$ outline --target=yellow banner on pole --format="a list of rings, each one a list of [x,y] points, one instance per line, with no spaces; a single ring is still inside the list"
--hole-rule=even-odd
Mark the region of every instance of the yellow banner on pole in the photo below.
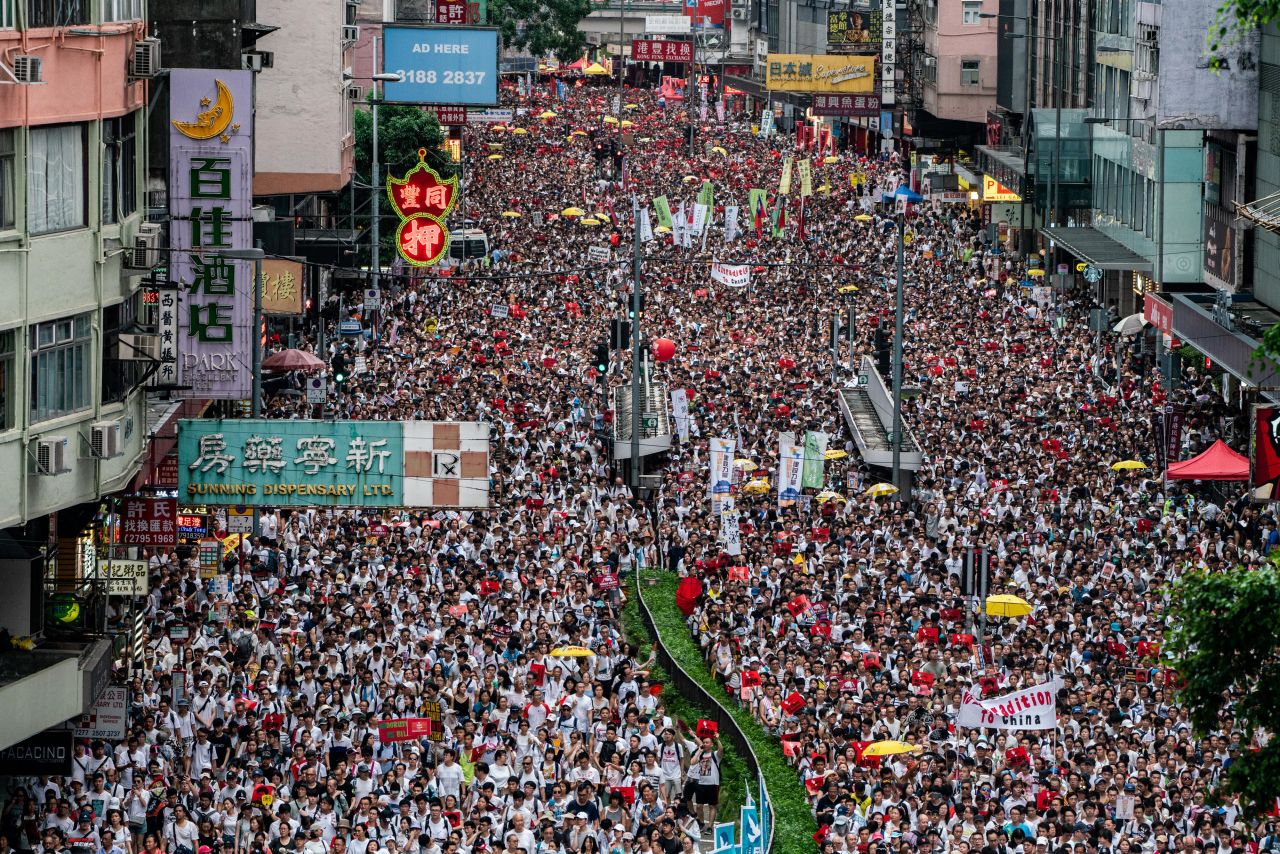
[[[798,162],[798,171],[800,176],[801,186],[800,193],[801,197],[810,197],[812,194],[812,177],[810,159],[804,158]]]
[[[793,158],[789,156],[785,158],[779,185],[779,195],[789,195],[792,181],[792,174]]]

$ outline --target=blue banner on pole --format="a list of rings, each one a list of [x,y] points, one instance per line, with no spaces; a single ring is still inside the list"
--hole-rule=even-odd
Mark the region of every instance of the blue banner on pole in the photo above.
[[[757,806],[742,806],[741,811],[742,843],[742,854],[762,854],[764,847],[763,833]]]

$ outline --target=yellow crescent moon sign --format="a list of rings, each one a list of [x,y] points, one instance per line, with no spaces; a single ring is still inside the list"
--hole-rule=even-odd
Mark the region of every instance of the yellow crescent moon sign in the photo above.
[[[215,80],[217,91],[217,98],[213,105],[197,114],[196,122],[172,121],[172,125],[182,134],[195,140],[206,140],[214,138],[222,134],[232,122],[234,108],[233,99],[230,91],[222,80]]]

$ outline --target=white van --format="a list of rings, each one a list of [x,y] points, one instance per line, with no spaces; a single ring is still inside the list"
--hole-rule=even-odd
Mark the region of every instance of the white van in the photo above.
[[[487,256],[489,252],[489,242],[486,234],[482,229],[472,228],[465,228],[450,233],[450,243],[448,252],[450,260],[475,260]]]

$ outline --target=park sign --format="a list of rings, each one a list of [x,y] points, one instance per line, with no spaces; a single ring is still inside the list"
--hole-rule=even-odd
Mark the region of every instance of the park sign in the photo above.
[[[497,29],[459,26],[409,26],[383,25],[383,72],[399,75],[400,80],[382,84],[385,101],[398,103],[491,106],[497,105],[499,37]]]
[[[474,422],[372,421],[193,419],[178,422],[179,496],[187,504],[271,506],[446,507],[484,508],[489,502],[489,425]]]
[[[869,93],[875,90],[875,57],[852,55],[777,54],[769,53],[767,63],[766,89],[776,91],[837,93]]]

